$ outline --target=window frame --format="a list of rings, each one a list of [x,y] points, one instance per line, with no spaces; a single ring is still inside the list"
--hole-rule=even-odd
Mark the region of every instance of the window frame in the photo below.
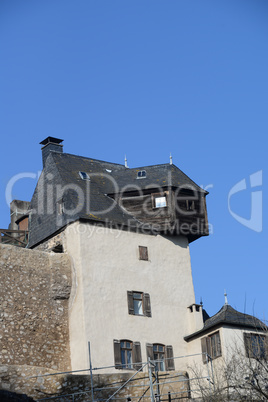
[[[144,315],[144,307],[143,292],[133,292],[133,299],[134,311],[134,315]]]
[[[122,368],[125,369],[133,369],[133,345],[132,341],[126,340],[120,340],[120,344],[121,360]]]
[[[128,339],[115,340],[115,338],[113,342],[114,344],[114,351],[115,367],[116,369],[127,370],[138,370],[142,368],[141,345],[139,344],[141,343],[136,341],[134,342]],[[128,361],[128,359],[129,353],[131,358],[131,363],[125,363],[126,358],[126,356]],[[128,343],[131,345],[128,347],[123,345],[123,347],[122,348],[122,343]],[[122,358],[124,355],[124,359]]]
[[[134,291],[127,291],[128,312],[131,315],[147,317],[151,317],[152,315],[151,310],[151,306],[150,297],[149,293],[138,291],[132,290]],[[140,294],[142,297],[142,314],[135,314],[134,298],[134,294]]]
[[[217,331],[205,337],[201,338],[201,343],[202,355],[203,363],[207,363],[207,355],[209,360],[213,360],[217,358],[222,356],[222,349],[221,342],[220,331]]]
[[[174,360],[173,349],[172,345],[165,345],[161,343],[156,343],[152,344],[148,343],[146,345],[147,359],[150,359],[154,364],[155,357],[155,353],[163,353],[163,352],[159,351],[161,352],[154,351],[154,347],[158,346],[163,347],[164,350],[164,359],[156,359],[160,361],[159,362],[163,360],[164,364],[162,367],[165,370],[161,370],[161,366],[159,366],[156,361],[156,369],[159,371],[172,371],[175,370],[175,365]]]
[[[161,344],[153,344],[153,353],[155,364],[156,371],[166,371],[165,368],[165,345]],[[162,348],[162,350],[158,350],[161,348]]]
[[[138,246],[139,248],[139,260],[146,261],[150,260],[149,259],[148,252],[148,247],[146,246]]]
[[[146,175],[146,170],[141,170],[137,172],[137,179],[145,179],[147,174]]]
[[[153,193],[151,194],[152,202],[152,208],[155,209],[167,208],[168,206],[168,196],[169,192],[167,191],[163,191],[165,192]],[[165,198],[165,205],[157,205],[156,200],[160,198]]]
[[[87,172],[81,171],[79,171],[79,175],[82,180],[89,180],[90,182],[90,177]]]
[[[186,206],[186,210],[189,212],[195,212],[195,200],[187,199],[185,200]]]
[[[243,334],[244,336],[244,341],[246,356],[249,358],[253,358],[257,360],[260,359],[260,360],[265,359],[268,357],[268,339],[267,335],[263,334],[255,333],[248,333],[248,332]],[[253,341],[256,341],[256,339],[258,344],[253,345]],[[255,349],[258,348],[258,350]]]

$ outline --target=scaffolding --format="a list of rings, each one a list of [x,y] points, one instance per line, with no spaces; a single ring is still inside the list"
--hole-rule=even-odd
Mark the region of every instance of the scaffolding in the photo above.
[[[102,370],[112,369],[116,366],[111,366],[92,368],[90,353],[90,344],[89,347],[89,368],[84,370],[61,372],[39,375],[27,378],[42,377],[48,377],[62,375],[69,375],[75,378],[83,372],[87,372],[87,389],[83,391],[62,392],[57,395],[48,396],[38,399],[38,401],[73,402],[87,401],[92,402],[128,401],[139,402],[156,402],[187,401],[197,399],[200,395],[198,385],[200,381],[205,380],[209,394],[212,395],[214,390],[213,366],[211,358],[206,354],[206,362],[204,366],[205,370],[202,376],[195,376],[190,378],[187,372],[177,371],[158,371],[160,361],[156,360],[149,360],[141,364],[141,367],[126,379],[118,373],[107,374],[107,381],[99,387],[96,379],[98,379]],[[198,356],[202,362],[202,354],[196,354],[174,357],[174,360],[183,359],[189,359],[189,364]],[[116,381],[109,380],[109,377],[117,377]]]

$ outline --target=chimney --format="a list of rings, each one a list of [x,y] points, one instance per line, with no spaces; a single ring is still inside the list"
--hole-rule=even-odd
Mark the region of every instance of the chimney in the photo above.
[[[54,151],[62,153],[63,151],[63,145],[60,143],[64,141],[61,139],[56,138],[52,137],[47,137],[46,139],[39,143],[43,145],[42,149],[41,147],[42,153],[43,167],[45,166],[45,162],[48,156],[51,151]]]

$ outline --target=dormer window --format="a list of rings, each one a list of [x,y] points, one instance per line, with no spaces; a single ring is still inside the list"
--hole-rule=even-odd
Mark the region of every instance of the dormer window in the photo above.
[[[80,174],[81,179],[86,180],[90,180],[90,179],[89,175],[85,172],[79,171],[79,176]]]
[[[146,171],[144,170],[140,170],[142,171],[138,171],[137,175],[137,179],[146,178]]]

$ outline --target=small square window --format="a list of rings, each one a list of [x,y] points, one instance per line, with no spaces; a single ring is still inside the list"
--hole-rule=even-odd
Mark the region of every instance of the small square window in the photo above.
[[[167,207],[167,193],[165,192],[163,193],[158,193],[152,194],[152,207],[155,208],[162,208]]]
[[[144,170],[140,170],[142,171],[138,171],[137,175],[137,179],[144,178],[146,178],[146,171]]]
[[[90,180],[90,178],[88,174],[88,173],[80,171],[79,172],[80,177],[84,180]]]
[[[139,259],[141,260],[148,261],[148,248],[144,246],[139,246]]]
[[[155,200],[155,208],[166,207],[166,197],[164,196],[162,197],[156,197]]]
[[[127,291],[128,312],[129,314],[142,316],[151,317],[151,310],[150,295],[147,293],[140,292],[136,291]]]

